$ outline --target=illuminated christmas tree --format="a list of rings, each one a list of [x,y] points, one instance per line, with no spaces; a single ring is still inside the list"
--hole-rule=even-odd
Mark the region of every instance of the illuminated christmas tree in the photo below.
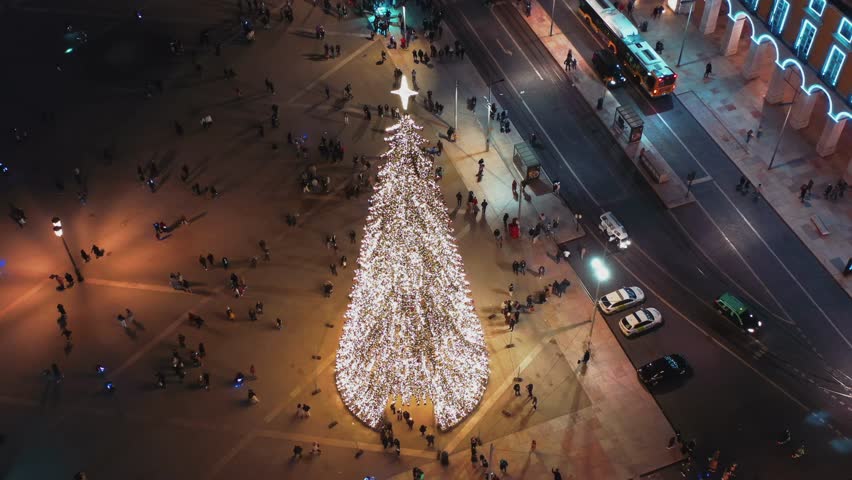
[[[336,383],[346,407],[367,425],[377,427],[389,402],[394,398],[403,402],[432,402],[439,429],[446,429],[456,425],[477,406],[485,390],[488,378],[488,359],[483,330],[474,310],[461,259],[450,230],[448,213],[440,191],[434,179],[432,159],[420,149],[424,142],[412,118],[405,114],[398,124],[389,129],[387,161],[379,172],[376,192],[372,198],[348,309],[336,360]]]

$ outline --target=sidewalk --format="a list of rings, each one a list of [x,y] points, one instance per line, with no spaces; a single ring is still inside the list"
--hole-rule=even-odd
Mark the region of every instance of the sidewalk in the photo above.
[[[755,185],[762,184],[762,195],[845,290],[852,296],[852,280],[842,277],[842,270],[852,253],[852,205],[844,198],[835,201],[824,199],[822,193],[826,186],[843,177],[852,147],[852,135],[847,134],[842,137],[835,154],[824,158],[817,156],[814,145],[820,134],[825,119],[820,106],[816,106],[809,126],[798,131],[788,124],[772,170],[768,169],[788,107],[766,103],[763,98],[775,63],[768,62],[762,66],[761,77],[747,82],[740,73],[748,55],[750,39],[743,35],[738,53],[729,57],[721,56],[719,46],[725,30],[726,16],[720,16],[716,32],[705,37],[696,28],[701,20],[701,7],[697,3],[687,35],[681,66],[676,67],[686,18],[667,9],[661,19],[651,20],[651,11],[657,3],[638,3],[632,15],[635,24],[649,21],[649,31],[642,35],[653,45],[659,38],[667,47],[661,55],[678,74],[677,97],[744,174]],[[561,62],[571,44],[555,25],[554,36],[549,36],[550,16],[540,4],[533,2],[533,11],[530,17],[523,16],[557,60]],[[590,79],[597,82],[597,78],[580,57],[577,83]],[[803,202],[799,202],[799,187],[814,180],[813,194]],[[819,217],[832,233],[821,237],[813,222],[812,217]],[[703,79],[706,62],[712,62],[714,72],[709,79]],[[763,133],[746,143],[746,132],[750,129]],[[578,3],[574,0],[568,2],[571,9],[578,12]],[[788,88],[786,103],[792,100],[794,88]]]
[[[509,462],[509,474],[542,479],[557,465],[565,478],[630,478],[678,460],[677,453],[664,448],[673,431],[650,395],[637,382],[634,368],[607,327],[593,329],[594,357],[584,372],[578,370],[576,360],[581,357],[589,336],[588,316],[593,304],[568,262],[554,263],[555,244],[542,240],[533,245],[526,236],[516,240],[505,238],[503,249],[498,249],[490,232],[502,228],[502,214],[517,216],[518,203],[511,191],[511,181],[521,177],[511,162],[512,146],[522,140],[516,131],[506,135],[492,122],[492,148],[486,153],[484,136],[487,86],[467,59],[436,61],[432,69],[413,63],[410,51],[389,50],[389,59],[407,75],[416,68],[419,91],[433,90],[433,99],[446,104],[442,119],[422,109],[422,95],[418,97],[418,106],[410,109],[424,128],[423,135],[432,141],[443,135],[453,118],[454,79],[465,79],[459,83],[459,138],[454,144],[443,139],[445,151],[436,161],[447,170],[441,185],[455,225],[456,235],[473,285],[474,300],[485,327],[491,353],[492,376],[485,396],[474,414],[439,440],[440,447],[452,453],[448,471],[434,461],[420,467],[428,474],[448,478],[470,478],[469,437],[478,435],[484,443],[478,452],[487,456],[493,471],[502,457]],[[515,283],[515,298],[522,302],[528,293],[539,291],[546,283],[568,278],[572,285],[563,298],[552,297],[548,304],[537,305],[534,313],[524,314],[514,332],[509,333],[497,306],[508,297],[507,284]],[[582,236],[584,232],[575,230],[571,213],[548,188],[530,192],[530,200],[521,202],[522,232],[543,213],[550,219],[560,217],[560,243]],[[454,214],[456,190],[465,196],[469,190],[490,203],[485,216],[464,212],[464,207]],[[511,390],[516,375],[523,377],[522,385],[533,382],[540,405],[534,414],[526,397],[516,398]],[[511,261],[524,258],[528,265],[527,275],[510,276]],[[485,175],[480,182],[476,178],[478,158],[485,159]],[[475,112],[466,109],[466,98],[478,96]],[[437,46],[454,43],[447,29]],[[420,38],[409,47],[426,49],[429,45]],[[543,279],[534,274],[540,265],[546,266]],[[529,451],[532,440],[538,441],[535,452]],[[419,9],[410,9],[408,15],[419,14]],[[393,478],[408,478],[409,472]]]

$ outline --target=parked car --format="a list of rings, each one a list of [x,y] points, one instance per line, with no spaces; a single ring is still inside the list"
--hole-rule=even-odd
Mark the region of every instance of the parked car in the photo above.
[[[645,296],[643,291],[639,287],[625,287],[605,295],[598,300],[598,306],[604,314],[610,314],[627,309],[640,304],[645,301]]]
[[[619,60],[611,50],[607,49],[602,49],[595,52],[592,57],[592,64],[604,83],[610,88],[622,86],[626,81],[623,68]]]
[[[625,336],[631,337],[647,331],[662,325],[662,314],[656,308],[644,308],[638,310],[623,318],[619,323],[619,327]]]
[[[691,368],[684,358],[680,355],[676,354],[672,354],[657,359],[642,366],[637,369],[637,374],[641,382],[649,388],[657,386],[663,383],[672,383],[687,377],[691,374]]]

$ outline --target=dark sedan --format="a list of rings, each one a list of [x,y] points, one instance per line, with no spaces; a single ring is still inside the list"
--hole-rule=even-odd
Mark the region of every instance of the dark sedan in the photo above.
[[[689,365],[683,357],[677,354],[672,354],[656,359],[649,363],[638,368],[637,373],[639,378],[642,383],[649,387],[654,387],[662,383],[670,383],[686,377],[691,373],[691,369]]]

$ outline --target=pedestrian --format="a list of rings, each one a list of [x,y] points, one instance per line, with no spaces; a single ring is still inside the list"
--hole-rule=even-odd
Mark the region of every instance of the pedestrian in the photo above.
[[[824,191],[824,198],[827,199],[828,199],[830,195],[831,195],[834,188],[834,185],[832,184],[828,184]]]
[[[214,261],[215,259],[212,253],[208,253],[207,257],[206,257],[208,265],[211,267],[213,267],[215,262]]]
[[[583,357],[576,363],[585,365],[589,362],[590,358],[590,350],[587,348],[584,353]]]
[[[513,386],[513,389],[516,397],[521,396],[521,387],[519,383],[515,383]]]
[[[562,476],[558,468],[553,468],[552,471],[553,476],[553,480],[562,480]],[[663,8],[661,7],[660,7],[661,9]]]
[[[229,266],[229,261],[227,257],[222,257],[222,264],[224,269],[227,270]]]
[[[338,275],[336,263],[332,263],[331,265],[330,263],[330,269],[333,276],[337,276]]]
[[[74,278],[70,273],[66,272],[64,275],[65,280],[67,283],[69,288],[74,286]]]
[[[293,456],[294,459],[298,459],[301,458],[303,450],[301,446],[297,445],[293,448],[294,455]]]
[[[495,229],[493,232],[496,244],[497,244],[498,248],[502,248],[503,244],[502,235],[501,231],[499,229]]]
[[[421,434],[421,436],[425,436],[426,430],[427,432],[427,428],[425,425],[421,424],[421,425],[419,428],[419,430]]]
[[[180,349],[181,348],[186,348],[186,338],[183,334],[179,334],[178,337],[178,341]]]
[[[488,205],[487,199],[483,199],[483,202],[481,203],[482,213],[483,214],[482,217],[484,219],[486,214],[486,210]]]
[[[526,385],[526,389],[528,393],[528,398],[532,398],[533,396],[532,394],[534,385],[532,384],[531,383]]]
[[[329,99],[330,99],[330,90],[328,86],[325,86],[325,90],[326,98]]]
[[[126,319],[123,315],[119,314],[117,317],[118,320],[121,326],[126,329],[128,328],[127,326]]]
[[[348,112],[344,112],[344,125],[347,126],[349,125],[350,121]]]
[[[746,133],[746,143],[748,144],[753,137],[754,136],[754,132],[753,129],[749,129]]]
[[[712,65],[709,61],[705,66],[705,70],[704,77],[706,79],[711,75],[712,71]]]
[[[276,328],[279,330],[281,330],[283,326],[282,320],[280,318],[276,318],[275,325],[276,323]]]
[[[802,184],[800,188],[800,194],[799,199],[800,197],[800,202],[804,203],[804,201],[808,191],[808,187],[807,184]]]
[[[500,459],[499,464],[500,471],[505,474],[507,473],[508,461],[504,459]]]
[[[545,268],[543,265],[539,267],[538,272],[538,278],[542,278],[545,273]]]
[[[463,196],[461,192],[457,192],[456,196],[457,202],[457,208],[460,208],[461,206]]]
[[[207,261],[203,255],[200,255],[198,259],[199,262],[206,272],[207,270],[208,272],[209,268],[207,262]]]
[[[510,283],[508,287],[509,296],[512,297],[513,297],[514,288],[514,284],[512,283]]]
[[[348,263],[347,258],[346,256],[342,256],[340,260],[341,265],[345,270],[347,267]]]
[[[524,259],[520,260],[519,267],[520,272],[525,276],[527,268],[527,265]]]
[[[85,252],[86,251],[81,249],[80,254],[81,252],[81,258],[85,261],[83,262],[88,263],[91,259],[91,257]]]
[[[536,396],[533,396],[532,399],[532,409],[533,411],[537,411],[537,405],[538,401]]]
[[[814,184],[814,180],[812,179],[810,179],[806,186],[806,192],[809,196],[811,193],[811,191]]]
[[[251,364],[249,369],[251,377],[256,380],[257,379],[256,370],[254,364]]]
[[[414,421],[412,417],[409,417],[406,421],[406,423],[409,429],[409,431],[413,431]]]
[[[431,447],[435,445],[434,444],[435,437],[433,434],[429,434],[425,437],[427,441],[427,447]]]
[[[356,243],[356,233],[354,230],[350,230],[349,235],[351,245]]]

